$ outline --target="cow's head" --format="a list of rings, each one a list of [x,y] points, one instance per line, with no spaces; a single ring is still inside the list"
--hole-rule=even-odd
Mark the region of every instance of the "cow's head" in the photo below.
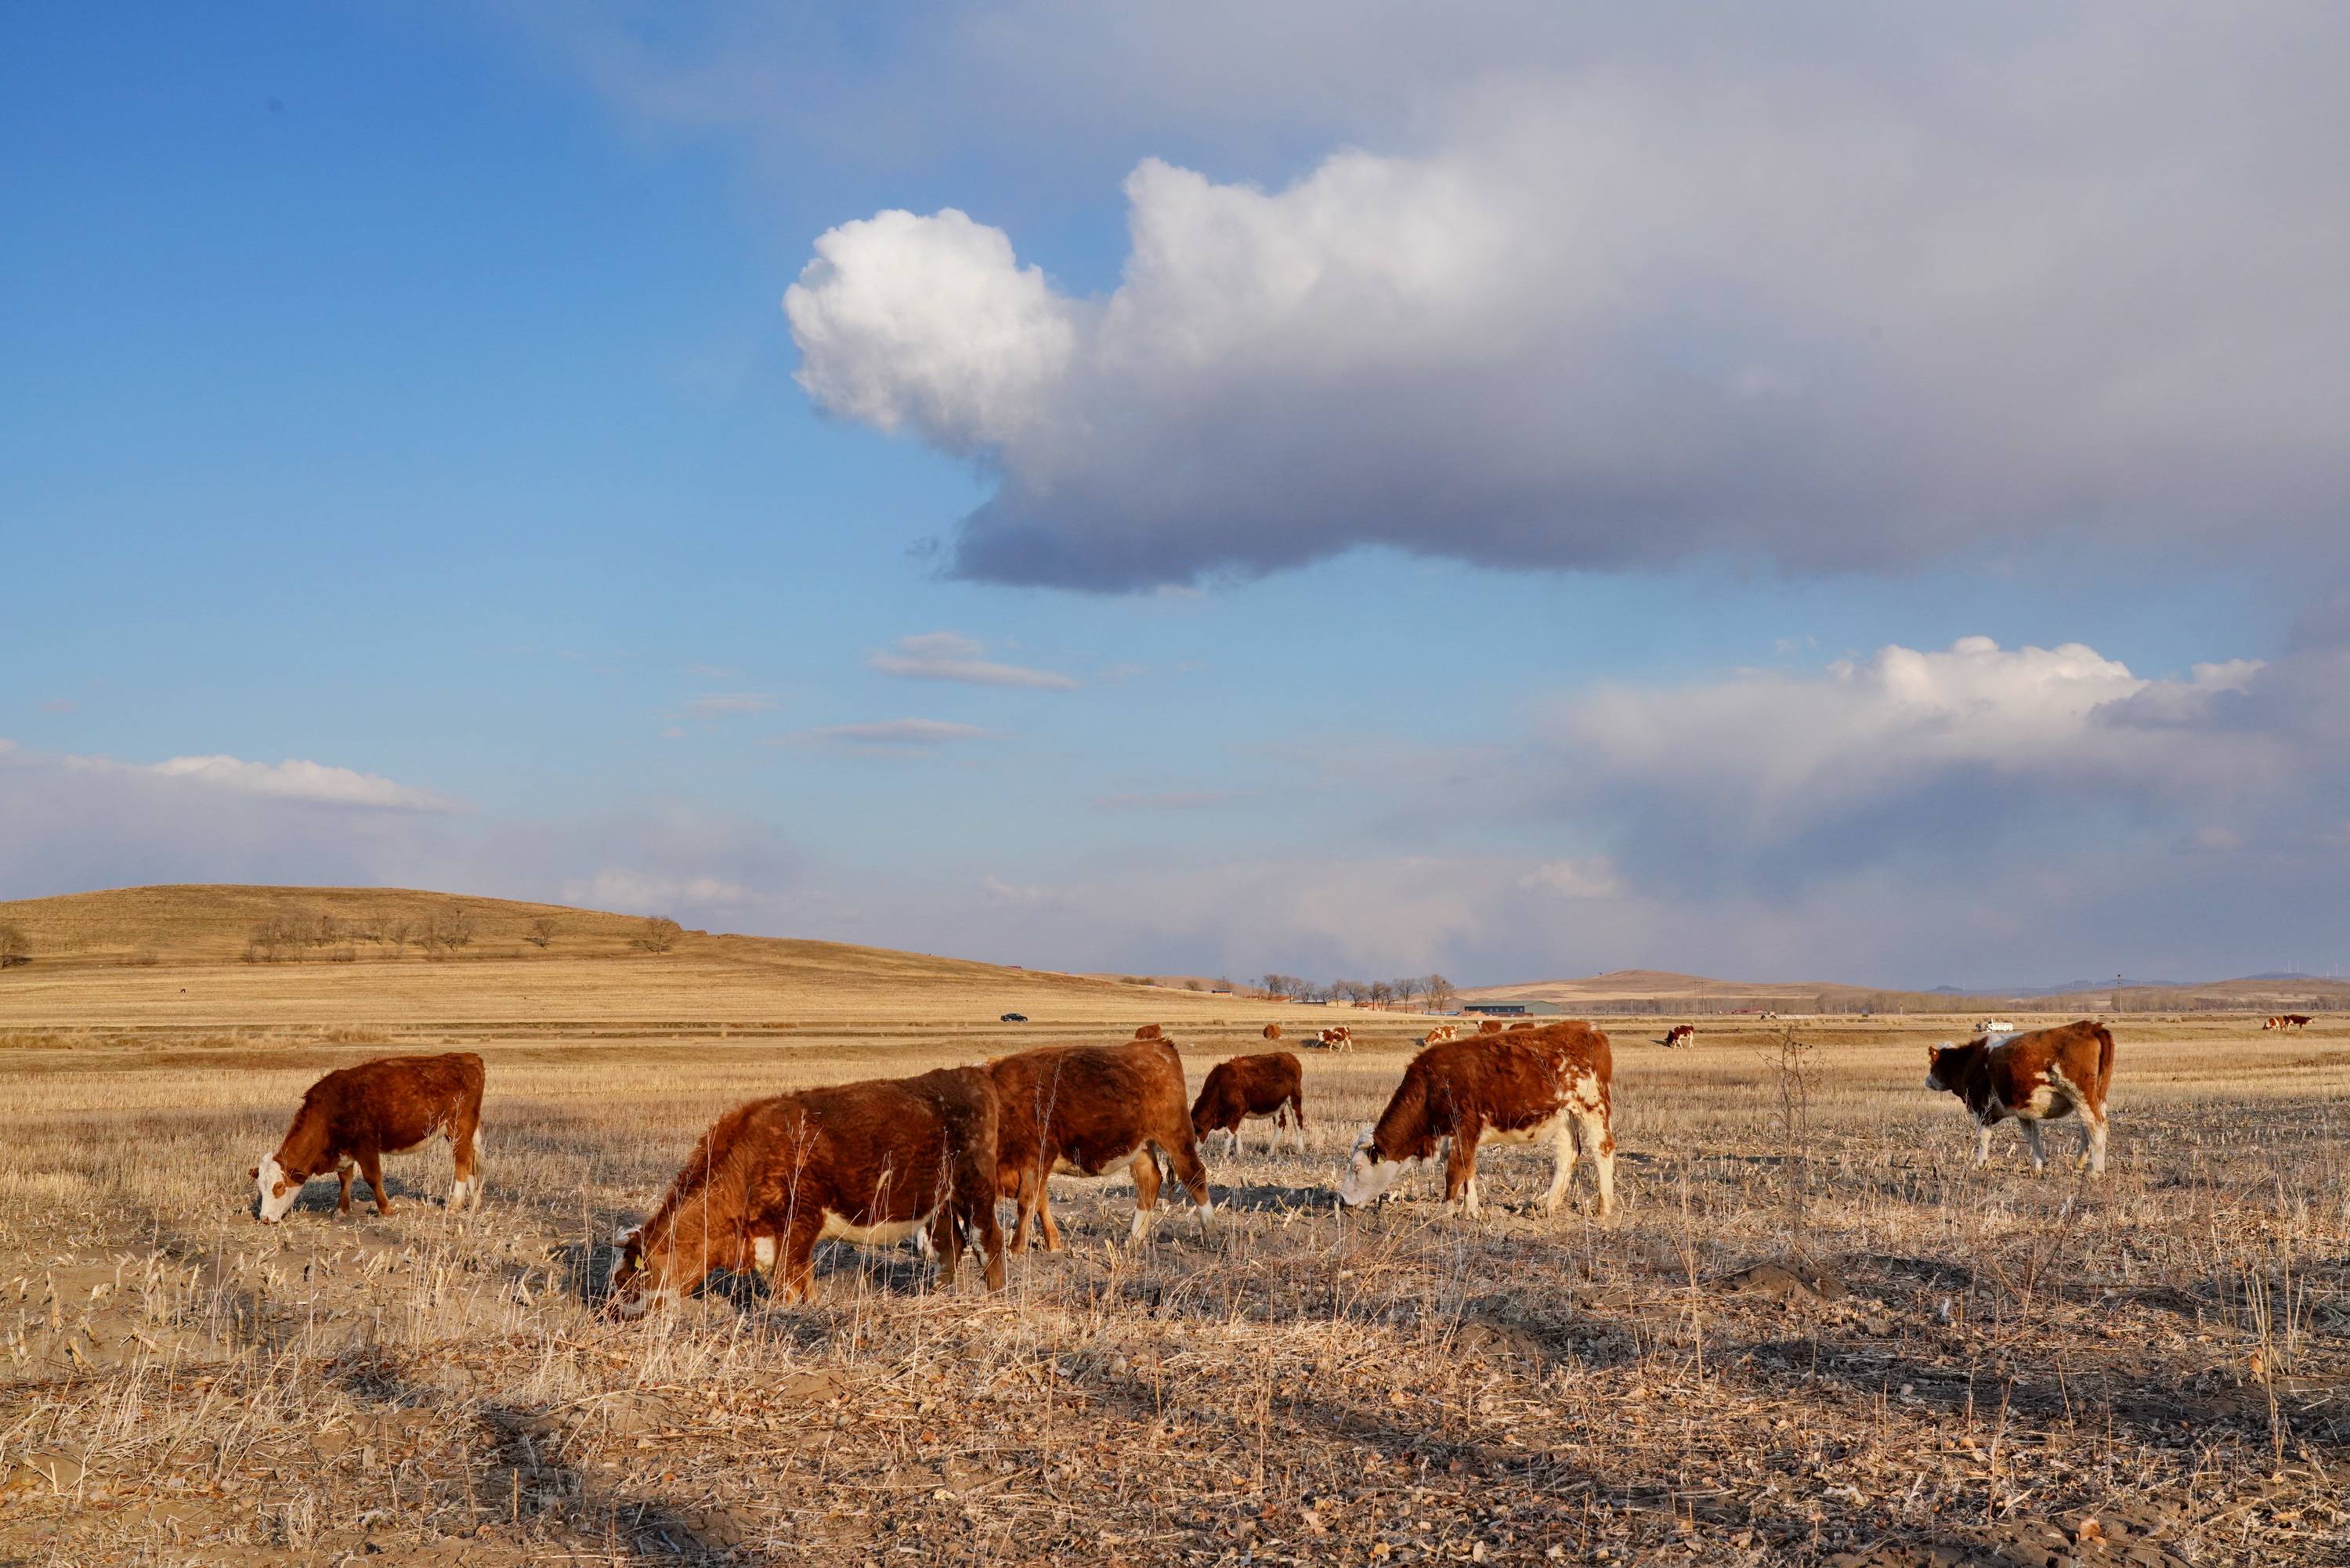
[[[1925,1086],[1929,1090],[1962,1093],[1962,1083],[1967,1065],[1976,1049],[1976,1043],[1970,1042],[1963,1045],[1946,1041],[1939,1045],[1928,1047],[1929,1067]]]
[[[270,1155],[249,1171],[249,1178],[255,1181],[256,1189],[255,1215],[263,1223],[275,1224],[283,1219],[297,1199],[305,1179],[289,1173],[282,1167],[275,1155]]]
[[[1342,1206],[1357,1207],[1376,1201],[1409,1170],[1422,1162],[1417,1158],[1395,1158],[1386,1157],[1378,1147],[1375,1129],[1367,1127],[1358,1133],[1354,1144],[1348,1168],[1337,1192]]]
[[[684,1293],[699,1287],[714,1269],[742,1270],[773,1259],[773,1239],[756,1249],[741,1222],[723,1223],[705,1219],[697,1206],[689,1203],[673,1213],[660,1215],[647,1224],[620,1231],[613,1239],[614,1252],[607,1276],[606,1310],[626,1316],[639,1316],[655,1305],[674,1305]]]

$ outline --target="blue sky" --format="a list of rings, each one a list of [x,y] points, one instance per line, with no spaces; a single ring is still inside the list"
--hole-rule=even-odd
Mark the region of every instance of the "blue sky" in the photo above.
[[[1632,965],[1921,984],[2340,967],[2350,953],[2344,673],[2345,238],[2335,96],[2315,66],[2342,24],[2320,8],[2244,20],[1991,7],[1927,36],[1882,29],[1866,11],[1493,7],[1445,23],[1409,6],[1107,12],[1035,2],[961,9],[281,6],[21,12],[0,55],[0,364],[1,891],[18,896],[175,878],[401,882],[676,913],[690,923],[1121,971],[1447,972],[1484,982]]]

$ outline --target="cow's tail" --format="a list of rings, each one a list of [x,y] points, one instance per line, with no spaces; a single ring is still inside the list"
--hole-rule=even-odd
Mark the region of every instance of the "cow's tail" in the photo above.
[[[2115,1053],[2115,1044],[2109,1029],[2102,1023],[2092,1025],[2098,1043],[2097,1077],[2098,1083],[2097,1092],[2101,1104],[2109,1088]]]

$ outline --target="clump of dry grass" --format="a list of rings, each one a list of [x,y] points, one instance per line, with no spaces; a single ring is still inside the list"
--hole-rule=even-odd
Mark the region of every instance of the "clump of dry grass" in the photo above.
[[[37,1051],[58,1060],[11,1080],[19,1108],[0,1158],[1,1552],[36,1562],[396,1561],[1118,1562],[1937,1562],[2327,1563],[2339,1560],[2350,1353],[2350,1189],[2332,1119],[2349,1077],[2334,1040],[2167,1048],[2123,1026],[2113,1177],[2032,1176],[2012,1139],[1980,1174],[1956,1105],[1915,1088],[1918,1033],[1824,1032],[1806,1062],[1800,1160],[1791,1158],[1790,1101],[1752,1037],[1717,1035],[1686,1053],[1617,1052],[1623,1220],[1574,1217],[1454,1220],[1425,1181],[1371,1214],[1336,1212],[1326,1190],[1355,1127],[1374,1116],[1403,1061],[1399,1038],[1307,1063],[1311,1147],[1210,1159],[1222,1210],[1210,1235],[1170,1215],[1143,1247],[1124,1247],[1125,1186],[1073,1183],[1058,1200],[1072,1248],[1016,1262],[1005,1293],[936,1293],[912,1253],[827,1249],[813,1306],[784,1310],[745,1279],[646,1324],[602,1319],[590,1292],[615,1225],[643,1214],[709,1118],[752,1093],[970,1057],[970,1043],[912,1028],[860,1044],[456,1039],[489,1057],[490,1201],[480,1217],[452,1217],[424,1199],[450,1179],[439,1147],[392,1162],[399,1215],[332,1220],[327,1182],[276,1231],[252,1224],[244,1171],[316,1072],[352,1053]],[[1547,1158],[1497,1149],[1482,1164],[1496,1199],[1529,1201],[1546,1185]],[[1217,1056],[1257,1047],[1253,1028],[1208,1039],[1177,1027],[1195,1082]]]

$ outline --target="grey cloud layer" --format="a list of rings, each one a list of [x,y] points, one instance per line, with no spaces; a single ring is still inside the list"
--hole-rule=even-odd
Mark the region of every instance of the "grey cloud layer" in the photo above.
[[[1115,292],[1076,298],[1019,258],[1009,235],[959,213],[884,213],[829,230],[785,302],[809,392],[829,410],[993,465],[1001,487],[958,533],[954,569],[983,579],[1115,589],[1285,566],[1367,543],[1503,566],[1625,567],[1725,552],[1800,570],[1890,569],[1965,550],[2106,535],[2196,550],[2345,553],[2334,502],[2350,475],[2350,327],[2338,280],[2350,273],[2350,118],[2329,66],[2350,42],[2350,13],[2227,13],[1991,9],[1933,58],[1865,26],[1826,26],[1803,9],[1742,52],[1652,47],[1611,12],[1584,60],[1552,24],[1524,23],[1540,46],[1513,62],[1508,26],[1487,36],[1484,70],[1433,82],[1400,154],[1339,151],[1286,188],[1266,192],[1147,160],[1127,180],[1131,251]]]

